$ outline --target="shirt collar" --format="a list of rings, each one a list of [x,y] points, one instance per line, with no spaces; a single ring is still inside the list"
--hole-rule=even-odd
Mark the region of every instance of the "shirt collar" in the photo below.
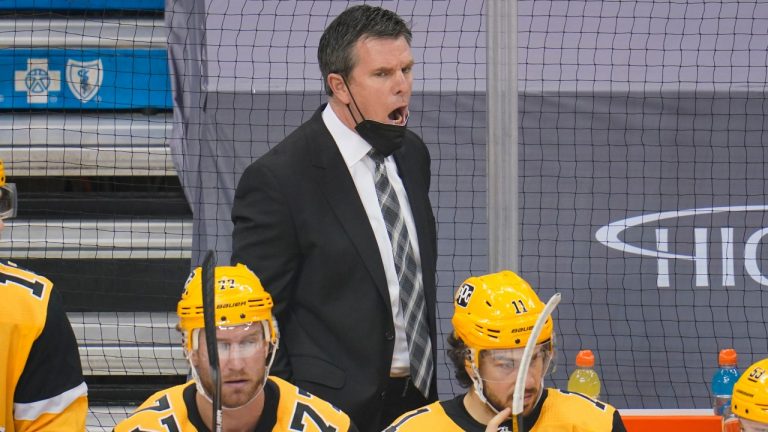
[[[348,168],[351,167],[365,157],[372,147],[359,135],[353,130],[344,125],[328,103],[323,111],[322,118],[327,128],[333,137]]]

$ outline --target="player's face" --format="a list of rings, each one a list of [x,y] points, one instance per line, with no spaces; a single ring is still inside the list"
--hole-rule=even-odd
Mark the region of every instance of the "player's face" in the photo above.
[[[358,41],[354,48],[355,66],[346,81],[354,101],[349,104],[359,123],[363,118],[383,123],[404,126],[408,113],[408,107],[412,91],[413,78],[412,69],[414,61],[409,44],[404,37],[396,38],[365,38]]]
[[[745,419],[739,419],[742,432],[768,432],[768,424],[762,423],[757,422]]]
[[[222,388],[221,398],[223,407],[234,408],[239,407],[251,401],[261,390],[264,383],[268,343],[264,337],[261,322],[250,325],[217,328],[217,344],[220,364]],[[198,357],[195,366],[198,372],[202,384],[208,394],[212,396],[214,387],[208,360],[208,354],[204,331],[199,331]]]
[[[486,396],[491,404],[498,410],[512,406],[513,394],[524,349],[491,350],[482,350],[479,355],[479,371],[482,378]],[[548,367],[551,356],[549,348],[539,344],[534,351],[526,379],[525,384],[523,415],[528,415],[533,409],[541,394],[544,375]]]

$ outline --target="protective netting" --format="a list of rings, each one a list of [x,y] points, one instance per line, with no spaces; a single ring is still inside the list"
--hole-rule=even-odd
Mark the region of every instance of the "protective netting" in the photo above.
[[[755,1],[518,1],[519,122],[519,180],[521,271],[545,300],[558,291],[564,299],[555,314],[559,356],[553,384],[563,388],[578,349],[595,350],[605,400],[621,408],[704,408],[710,405],[708,383],[720,348],[736,347],[742,367],[767,355],[762,238],[765,233],[766,89],[768,5]],[[78,339],[93,406],[88,429],[107,430],[152,391],[183,381],[187,373],[173,312],[188,271],[208,249],[216,250],[219,262],[228,262],[231,249],[230,205],[242,170],[310,117],[325,99],[315,53],[320,35],[330,20],[356,1],[156,0],[0,0],[0,64],[7,78],[0,81],[0,156],[19,191],[20,217],[7,223],[2,242],[5,256],[52,279],[62,294]],[[438,226],[438,388],[442,398],[463,393],[443,352],[450,325],[453,289],[467,276],[488,272],[487,206],[503,197],[487,196],[486,102],[486,68],[499,66],[486,52],[487,2],[470,0],[397,0],[364,2],[394,10],[412,24],[416,68],[409,127],[424,139],[432,155],[431,199]]]
[[[765,251],[760,247],[765,231],[766,156],[766,19],[768,7],[764,2],[648,1],[519,2],[520,140],[520,192],[522,231],[522,271],[546,293],[561,291],[565,296],[557,312],[565,368],[556,375],[561,386],[578,349],[595,349],[604,388],[602,397],[621,408],[705,408],[711,406],[709,386],[719,349],[733,347],[738,351],[742,368],[766,355],[765,294]]]

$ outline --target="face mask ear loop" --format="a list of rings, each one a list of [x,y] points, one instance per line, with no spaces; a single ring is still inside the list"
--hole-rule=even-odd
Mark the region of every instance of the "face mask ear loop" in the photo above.
[[[345,76],[341,75],[344,83],[349,93],[350,97],[355,105],[358,112],[361,116],[362,120],[359,123],[356,118],[356,117],[351,109],[351,104],[346,105],[352,117],[356,124],[363,123],[361,122],[366,120],[366,119],[359,107],[351,91],[351,89],[347,82]]]

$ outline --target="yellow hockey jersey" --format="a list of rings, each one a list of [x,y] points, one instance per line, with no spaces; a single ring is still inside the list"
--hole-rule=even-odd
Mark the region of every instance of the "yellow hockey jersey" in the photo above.
[[[282,431],[329,432],[358,432],[347,415],[329,403],[277,377],[270,377],[264,389],[265,397],[264,408],[255,432]],[[114,432],[168,431],[173,432],[205,432],[210,431],[203,422],[195,401],[197,390],[193,380],[186,383],[156,393],[148,399],[130,416],[115,427]]]
[[[580,394],[556,389],[545,389],[540,400],[529,416],[524,418],[524,429],[528,432],[627,432],[617,410],[609,405]],[[429,431],[452,432],[484,432],[486,426],[476,421],[467,411],[463,404],[464,394],[451,400],[439,401],[404,414],[394,421],[384,432],[414,432]],[[505,422],[498,428],[498,432],[512,432],[511,422]]]
[[[0,260],[0,350],[0,431],[11,432],[38,431],[84,431],[87,412],[87,387],[84,381],[75,336],[64,311],[61,299],[48,279],[23,269],[8,261]]]

